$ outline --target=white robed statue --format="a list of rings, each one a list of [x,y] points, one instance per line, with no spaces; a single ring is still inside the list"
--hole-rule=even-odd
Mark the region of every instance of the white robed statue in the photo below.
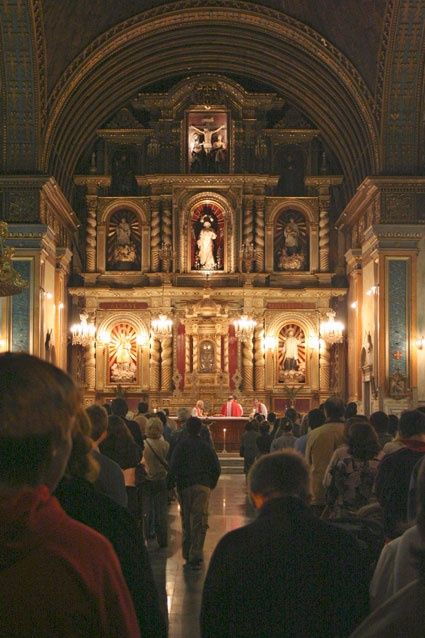
[[[297,371],[299,367],[299,361],[298,348],[301,343],[295,335],[294,329],[290,329],[285,340],[283,350],[284,357],[283,362],[283,368],[286,372],[292,370]]]
[[[214,240],[218,237],[211,227],[211,223],[207,220],[203,223],[203,227],[200,232],[197,244],[199,251],[198,255],[200,267],[204,269],[214,269],[216,265],[214,257]]]

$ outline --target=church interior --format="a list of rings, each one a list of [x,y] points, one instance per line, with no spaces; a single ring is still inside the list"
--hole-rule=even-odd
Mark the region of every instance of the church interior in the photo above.
[[[280,416],[293,407],[301,418],[335,395],[367,418],[375,412],[398,416],[425,406],[425,0],[203,0],[90,0],[1,0],[0,5],[0,353],[29,353],[69,373],[82,394],[84,407],[124,398],[132,413],[145,401],[153,414],[166,408],[172,417],[202,400],[217,452],[238,454],[242,433],[254,404]],[[203,583],[187,580],[176,554],[180,529],[173,519],[171,553],[151,557],[157,582],[167,582],[170,637],[196,638]],[[222,476],[215,497],[207,548],[209,556],[224,533],[253,519],[253,510],[247,505],[244,478],[227,476],[222,454]],[[232,396],[240,406],[235,419],[229,403]],[[178,520],[177,503],[169,509]]]
[[[122,2],[118,8],[90,2],[91,20],[85,3],[2,2],[2,99],[1,218],[8,223],[6,244],[13,248],[13,266],[27,284],[20,294],[1,298],[1,350],[29,351],[68,370],[83,388],[86,401],[106,401],[122,391],[130,402],[146,394],[152,405],[174,409],[202,396],[212,414],[230,391],[248,406],[256,396],[278,411],[293,403],[303,414],[333,393],[358,404],[361,413],[394,412],[425,402],[424,314],[424,193],[423,56],[417,54],[422,13],[407,2],[349,2],[342,19],[330,0],[320,9],[307,2],[228,3],[224,2],[143,3],[144,12],[136,12],[136,2]]]

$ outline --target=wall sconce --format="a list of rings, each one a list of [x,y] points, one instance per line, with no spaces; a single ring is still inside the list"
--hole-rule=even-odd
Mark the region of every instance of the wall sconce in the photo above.
[[[311,350],[317,350],[322,353],[325,348],[325,341],[321,338],[313,334],[309,337],[308,341],[308,345]]]
[[[58,309],[61,310],[65,309],[64,308],[64,303],[62,302],[61,301],[58,305]]]
[[[141,348],[143,348],[147,346],[149,342],[149,336],[146,332],[142,332],[137,335],[136,339],[137,345]]]
[[[421,336],[418,340],[417,338],[416,345],[418,350],[423,350],[425,347],[425,340],[424,336]]]
[[[86,347],[95,341],[96,335],[96,328],[94,323],[92,319],[90,319],[88,314],[85,311],[80,314],[80,322],[72,325],[70,329],[72,336],[72,345],[80,345]]]
[[[257,324],[255,320],[246,315],[242,315],[239,319],[234,320],[235,332],[235,337],[242,342],[246,342],[253,338],[254,329]]]
[[[100,330],[98,336],[98,340],[101,345],[106,345],[110,344],[111,340],[111,336],[108,330]]]
[[[372,285],[366,293],[367,296],[370,296],[377,295],[379,291],[379,286],[377,285]]]
[[[152,319],[151,323],[151,327],[152,333],[154,337],[160,340],[165,339],[172,336],[173,322],[168,316],[164,314],[160,314],[158,318]]]
[[[278,346],[278,337],[273,335],[266,335],[264,339],[263,345],[264,351],[268,352],[272,352],[276,350]]]
[[[324,341],[330,345],[342,343],[343,339],[343,332],[345,328],[343,323],[335,320],[336,313],[332,309],[326,313],[328,319],[325,321],[320,323],[320,336]]]
[[[356,309],[358,308],[358,303],[359,302],[355,301],[351,303],[350,306],[351,308],[355,310]]]

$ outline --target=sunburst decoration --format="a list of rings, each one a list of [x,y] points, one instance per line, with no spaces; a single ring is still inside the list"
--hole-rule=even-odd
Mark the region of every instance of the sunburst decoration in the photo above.
[[[107,257],[107,266],[108,270],[135,270],[140,268],[141,248],[141,241],[140,222],[137,215],[132,211],[126,209],[122,209],[116,211],[111,215],[108,226]],[[124,218],[130,229],[130,241],[125,245],[117,246],[117,229]]]
[[[306,377],[306,353],[305,334],[302,328],[298,325],[294,323],[283,325],[279,333],[278,340],[277,373],[278,383],[293,384],[305,383]],[[298,370],[284,370],[283,366],[284,362],[284,349],[286,340],[291,330],[293,331],[293,335],[298,341]]]
[[[121,376],[123,381],[135,381],[136,377],[137,361],[137,334],[135,328],[130,324],[125,322],[115,325],[111,332],[108,348],[109,356],[109,368],[111,372],[111,380],[116,382]]]
[[[309,245],[308,228],[306,220],[303,214],[297,210],[287,209],[278,216],[275,226],[274,233],[274,266],[275,270],[309,270]],[[299,231],[300,247],[300,253],[303,257],[302,261],[302,265],[285,268],[281,267],[281,256],[285,241],[284,234],[285,227],[292,219],[298,227]]]

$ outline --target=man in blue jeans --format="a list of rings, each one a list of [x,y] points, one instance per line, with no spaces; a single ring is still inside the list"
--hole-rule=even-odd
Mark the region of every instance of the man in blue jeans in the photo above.
[[[187,436],[181,438],[173,451],[170,463],[170,472],[174,477],[176,481],[181,511],[183,538],[182,552],[188,566],[194,569],[200,569],[203,558],[203,549],[208,523],[208,508],[211,489],[216,486],[221,470],[217,455],[210,445],[200,438],[202,424],[201,419],[191,416],[186,423]]]

